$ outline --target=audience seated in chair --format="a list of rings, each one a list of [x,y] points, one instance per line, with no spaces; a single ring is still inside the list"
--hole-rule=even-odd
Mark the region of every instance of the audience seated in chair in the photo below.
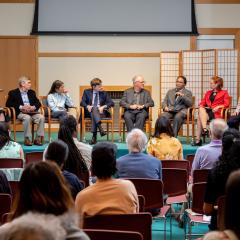
[[[101,136],[107,135],[106,134],[106,133],[103,129],[101,123],[101,118],[110,118],[110,114],[109,109],[114,106],[114,103],[108,94],[108,93],[103,90],[102,85],[102,80],[98,78],[95,78],[91,81],[90,86],[91,84],[91,89],[84,90],[80,105],[85,108],[84,109],[84,116],[86,117],[90,117],[92,121],[92,126],[91,131],[93,135],[90,144],[95,144],[97,141],[97,130],[98,128]]]
[[[7,97],[6,107],[13,108],[16,114],[16,118],[23,122],[24,132],[24,144],[31,147],[32,143],[30,138],[31,134],[32,136],[31,129],[32,122],[38,124],[37,134],[33,144],[38,145],[42,145],[44,141],[44,116],[38,112],[38,111],[41,106],[40,102],[36,95],[35,91],[31,90],[31,80],[27,77],[24,76],[19,78],[19,88],[12,90],[8,93],[8,99]]]
[[[156,120],[154,136],[149,140],[147,147],[147,152],[157,158],[161,160],[182,160],[183,158],[183,151],[182,146],[180,142],[177,138],[174,137],[173,130],[169,119],[163,116],[161,116]]]
[[[49,144],[44,153],[44,159],[47,160],[55,162],[59,166],[62,171],[62,173],[68,184],[72,194],[73,199],[75,199],[77,194],[81,191],[84,187],[76,175],[72,173],[65,170],[62,170],[65,163],[68,157],[69,151],[67,144],[61,140],[55,140]]]
[[[59,168],[54,162],[46,161],[40,161],[42,162],[31,163],[25,168],[21,177],[19,185],[19,195],[17,199],[14,203],[13,207],[11,211],[12,215],[10,220],[13,220],[25,214],[30,211],[41,214],[52,214],[58,217],[67,235],[66,239],[75,239],[74,236],[80,237],[76,239],[89,239],[78,227],[78,223],[77,216],[73,212],[74,208],[74,204],[69,188],[68,188]]]
[[[129,154],[123,156],[117,159],[117,173],[118,177],[123,178],[145,178],[158,179],[162,179],[162,170],[161,161],[154,157],[150,155],[143,153],[146,147],[147,142],[147,138],[145,134],[142,130],[138,129],[132,129],[128,134],[126,140],[127,145],[129,152]]]
[[[1,158],[20,158],[24,160],[24,153],[22,148],[21,145],[14,141],[10,138],[10,133],[9,126],[8,124],[4,122],[0,122],[0,160],[1,162]],[[2,169],[6,175],[9,181],[12,180],[19,180],[22,169]]]
[[[92,163],[91,170],[93,175],[97,177],[97,182],[81,191],[77,196],[75,202],[75,206],[77,211],[82,218],[86,216],[92,216],[102,214],[120,214],[137,213],[139,208],[138,199],[137,193],[133,183],[127,180],[117,179],[111,178],[116,172],[116,145],[108,142],[101,142],[103,143],[98,143],[93,147],[92,154]]]
[[[150,92],[144,89],[144,84],[145,82],[143,77],[138,75],[133,78],[133,87],[128,89],[124,91],[123,96],[120,102],[120,106],[124,108],[125,112],[124,113],[124,119],[126,124],[127,130],[127,132],[129,132],[134,128],[139,128],[139,129],[143,130],[145,122],[148,117],[148,112],[149,107],[153,107],[154,106],[154,102],[151,97]]]
[[[240,168],[240,163],[239,159],[240,151],[240,134],[237,130],[233,129],[229,129],[224,132],[222,140],[222,154],[219,158],[219,161],[217,161],[215,167],[213,167],[208,176],[206,191],[205,195],[204,202],[203,210],[206,215],[211,215],[211,222],[209,226],[210,230],[217,230],[217,211],[213,208],[219,197],[225,194],[225,187],[228,177],[232,171],[236,170]]]

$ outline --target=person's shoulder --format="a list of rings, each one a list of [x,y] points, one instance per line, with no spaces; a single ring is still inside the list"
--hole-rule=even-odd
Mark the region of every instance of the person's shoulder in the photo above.
[[[10,95],[15,94],[18,92],[20,92],[19,88],[14,89],[10,90],[8,94]]]
[[[125,154],[127,155],[124,155],[118,158],[117,161],[118,162],[122,162],[127,160],[128,158],[129,160],[129,154]]]
[[[129,93],[127,92],[133,92],[134,91],[133,87],[131,87],[127,89],[123,92]]]
[[[36,94],[36,93],[33,89],[29,89],[28,92],[28,93],[32,94]]]
[[[220,91],[224,94],[229,94],[228,91],[229,90],[223,89]]]
[[[187,92],[187,93],[192,94],[192,91],[186,88],[183,89]]]
[[[179,139],[175,137],[171,137],[172,142],[173,142],[179,145],[182,145]]]

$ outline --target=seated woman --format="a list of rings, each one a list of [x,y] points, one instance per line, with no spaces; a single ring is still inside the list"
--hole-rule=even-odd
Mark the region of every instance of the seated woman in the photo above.
[[[229,174],[235,170],[240,169],[240,163],[239,159],[240,151],[240,132],[234,129],[229,129],[224,132],[222,142],[222,154],[219,159],[215,166],[210,172],[208,176],[207,184],[205,193],[203,210],[206,215],[211,215],[211,222],[209,226],[209,230],[217,230],[217,210],[214,209],[214,205],[215,205],[219,197],[225,194],[225,187]]]
[[[8,124],[4,122],[0,122],[0,160],[1,162],[1,158],[20,158],[24,160],[24,153],[22,148],[21,145],[14,141],[10,138],[10,133],[9,126]],[[14,168],[12,169],[2,169],[2,171],[6,174],[8,181],[18,181],[20,178],[20,174],[21,176],[22,169],[18,169]]]
[[[74,105],[72,100],[68,93],[68,91],[64,88],[64,84],[62,81],[58,80],[57,80],[53,82],[53,83],[47,97],[47,101],[48,105],[51,110],[51,113],[53,118],[59,118],[59,119],[67,115],[67,111],[66,107],[73,107]]]
[[[30,211],[35,213],[42,214],[50,214],[58,217],[61,222],[62,227],[63,227],[67,234],[66,239],[71,239],[86,240],[90,239],[78,228],[78,220],[77,216],[73,213],[74,209],[74,203],[69,190],[59,168],[55,163],[48,161],[41,161],[28,164],[24,170],[19,183],[19,194],[14,203],[11,212],[10,220],[15,219],[25,214]]]
[[[169,119],[163,116],[160,116],[157,120],[155,124],[155,130],[153,138],[150,139],[147,146],[147,152],[157,158],[161,160],[183,160],[183,151],[182,146],[180,142],[177,138],[174,137],[173,130],[170,123]]]
[[[81,217],[88,216],[92,216],[100,214],[122,214],[137,213],[139,208],[138,197],[136,190],[132,182],[127,180],[119,179],[115,179],[111,177],[117,172],[116,165],[116,147],[113,143],[105,142],[98,143],[93,147],[92,154],[92,167],[91,165],[92,174],[97,177],[97,182],[81,191],[77,196],[75,202],[75,206],[77,211]]]
[[[207,91],[204,97],[201,101],[199,105],[199,111],[197,123],[197,133],[196,140],[191,144],[194,146],[201,146],[202,144],[201,135],[205,136],[209,134],[209,132],[207,128],[207,121],[216,118],[222,118],[221,113],[222,108],[228,108],[230,103],[229,99],[229,95],[227,91],[228,90],[222,90],[223,86],[223,80],[221,77],[215,76],[211,78],[210,85],[211,90]]]

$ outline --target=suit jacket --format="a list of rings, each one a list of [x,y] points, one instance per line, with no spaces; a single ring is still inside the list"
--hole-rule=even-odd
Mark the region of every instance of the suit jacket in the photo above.
[[[80,105],[80,106],[84,107],[85,111],[85,116],[88,117],[90,116],[89,111],[88,113],[87,106],[90,105],[91,107],[92,103],[93,95],[93,90],[91,89],[86,89],[84,91]],[[100,106],[108,105],[106,111],[108,111],[108,109],[114,106],[114,103],[106,91],[99,91],[99,98]]]
[[[173,111],[180,112],[187,114],[187,108],[191,107],[193,103],[192,102],[192,92],[184,88],[180,91],[185,95],[182,97],[178,96],[175,100],[176,93],[177,91],[175,87],[174,89],[170,89],[167,93],[162,103],[162,108],[168,107],[172,109]]]
[[[133,87],[124,91],[123,96],[120,102],[120,106],[121,106],[126,109],[124,110],[128,110],[130,109],[130,105],[132,105],[134,100],[134,89]],[[145,110],[149,108],[154,106],[154,102],[151,97],[150,92],[144,89],[140,92],[140,99],[139,103],[140,105],[144,105],[144,108]]]
[[[19,88],[9,91],[8,96],[7,102],[6,103],[6,107],[14,107],[14,108],[16,112],[16,117],[21,112],[19,108],[21,106],[19,105],[24,105],[22,100],[21,93]],[[27,93],[29,101],[31,106],[35,106],[37,112],[41,105],[41,104],[39,100],[36,95],[35,91],[29,89]]]
[[[210,91],[207,91],[204,97],[201,101],[199,105],[199,106],[204,107],[214,108],[214,107],[222,105],[226,108],[229,107],[230,103],[230,99],[227,90],[219,90],[217,93],[213,102],[210,101],[210,95],[212,94],[213,90],[208,90]],[[214,112],[214,117],[217,118],[221,118],[221,108],[217,110],[219,111]]]

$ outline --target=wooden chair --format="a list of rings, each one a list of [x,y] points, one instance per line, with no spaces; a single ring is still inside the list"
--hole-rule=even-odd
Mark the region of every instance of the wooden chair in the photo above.
[[[186,118],[183,123],[187,125],[187,143],[189,143],[189,139],[190,123],[192,126],[192,137],[196,136],[195,135],[195,123],[194,119],[195,109],[195,96],[192,96],[192,107],[189,107],[187,110],[187,114]],[[163,110],[160,105],[160,108],[158,110],[158,116],[159,118],[162,113],[163,113]],[[170,119],[171,123],[173,120],[174,119]]]
[[[187,154],[186,157],[186,159],[189,163],[189,173],[191,173],[193,160],[194,160],[195,154]]]
[[[92,229],[113,230],[130,231],[137,232],[141,234],[142,234],[144,240],[151,240],[152,238],[151,226],[152,222],[152,218],[150,213],[137,213],[135,214],[115,214],[97,215],[90,217],[85,217],[84,220],[83,225],[83,229]]]
[[[45,122],[46,123],[48,124],[48,138],[50,143],[51,135],[51,128],[52,124],[59,124],[60,122],[58,118],[53,118],[51,115],[51,111],[49,107],[48,106],[47,100],[47,96],[39,96],[39,99],[42,105],[42,109],[44,110]],[[77,122],[79,118],[79,112],[77,107],[69,107],[66,109],[72,109],[75,111]],[[77,130],[78,132],[78,129]]]
[[[89,236],[91,240],[129,240],[143,240],[143,236],[139,232],[125,231],[108,230],[90,229],[83,229],[84,232]]]
[[[124,108],[120,107],[119,110],[119,133],[121,141],[124,141],[125,139],[125,121],[123,117],[124,115]],[[148,129],[149,134],[149,138],[151,137],[152,123],[152,107],[151,107],[147,110],[149,111],[148,113],[148,117],[145,122],[146,130],[147,131]]]
[[[12,213],[8,212],[9,213],[5,213],[3,214],[1,220],[0,218],[0,223],[4,224],[8,222],[9,217],[13,216],[12,215]]]
[[[161,160],[162,166],[162,168],[175,168],[187,170],[188,174],[189,172],[189,162],[186,160]]]
[[[145,199],[145,211],[150,211],[150,213],[152,209],[161,209],[159,215],[153,218],[157,218],[165,220],[164,221],[164,239],[166,239],[166,225],[167,215],[170,211],[170,206],[165,206],[163,200],[163,183],[161,180],[157,179],[153,179],[135,178],[128,178],[134,185],[136,189],[138,194],[143,195]]]
[[[112,143],[114,140],[114,113],[113,108],[110,108],[110,118],[102,118],[101,121],[102,123],[106,123],[107,127],[107,140],[109,140],[109,123],[111,127],[111,137]],[[83,107],[80,107],[81,111],[81,125],[80,129],[81,135],[80,133],[81,138],[80,138],[82,142],[83,137],[85,137],[86,128],[86,124],[91,124],[91,118],[86,118],[85,115],[85,111]]]
[[[28,163],[39,161],[42,161],[43,159],[43,152],[41,151],[39,152],[27,152],[25,155],[26,166]]]
[[[193,184],[196,183],[203,182],[207,182],[207,180],[210,169],[197,169],[193,171]]]
[[[12,203],[12,198],[10,194],[0,193],[0,219],[2,222],[2,218],[3,214],[10,212],[11,207]]]
[[[19,158],[0,158],[0,168],[23,168],[23,160]]]

